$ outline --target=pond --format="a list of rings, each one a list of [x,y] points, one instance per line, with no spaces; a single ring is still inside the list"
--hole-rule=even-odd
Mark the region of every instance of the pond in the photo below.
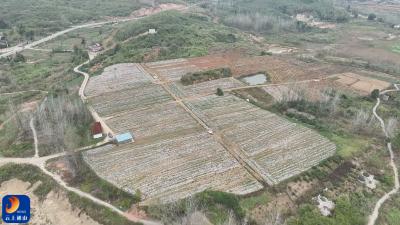
[[[244,81],[245,82],[249,84],[250,85],[256,85],[265,84],[267,81],[267,76],[264,74],[255,74],[257,75],[253,75],[242,78]]]

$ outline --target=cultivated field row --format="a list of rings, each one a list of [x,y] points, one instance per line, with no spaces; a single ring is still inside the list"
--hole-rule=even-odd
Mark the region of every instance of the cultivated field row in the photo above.
[[[206,189],[211,189],[243,194],[251,193],[263,187],[253,176],[262,178],[270,184],[274,184],[308,169],[334,153],[336,147],[322,136],[309,129],[290,122],[274,114],[259,108],[239,98],[229,94],[222,97],[213,94],[218,87],[225,89],[243,86],[241,82],[231,78],[227,78],[205,82],[189,86],[184,86],[178,82],[169,82],[166,87],[172,94],[168,92],[137,65],[132,73],[128,71],[114,80],[108,67],[104,74],[91,81],[94,86],[99,85],[99,89],[93,88],[89,102],[116,134],[129,131],[135,135],[136,142],[119,146],[107,146],[86,152],[84,158],[99,176],[132,193],[139,189],[143,194],[146,204],[162,201],[167,202],[183,198]],[[170,71],[174,63],[178,71],[187,62],[183,60],[153,63],[144,65],[153,69]],[[191,115],[183,109],[179,102],[175,102],[171,95],[184,99],[185,105],[199,118],[215,131],[214,135],[207,133]],[[165,72],[166,80],[170,81],[178,77],[175,73]],[[258,174],[249,173],[247,165]],[[237,152],[241,159],[234,159]],[[110,70],[119,70],[117,66]],[[100,85],[107,85],[104,90]],[[246,166],[239,164],[245,162]],[[121,67],[126,69],[127,65]]]
[[[224,148],[220,145],[206,132],[198,132],[160,141],[156,141],[150,144],[140,145],[125,145],[118,147],[112,147],[108,146],[90,151],[84,154],[85,159],[100,176],[129,192],[134,193],[138,188],[143,193],[147,203],[159,201],[166,202],[186,197],[194,193],[209,189],[220,190],[230,192],[237,194],[247,194],[261,189],[263,186],[247,173],[228,153]]]
[[[217,88],[226,89],[241,87],[245,85],[241,82],[233,78],[223,78],[221,79],[203,82],[197,84],[186,86],[183,85],[179,82],[175,82],[171,83],[168,85],[170,89],[177,97],[182,98],[187,98],[198,97],[202,96],[209,95],[216,93]]]
[[[160,76],[162,80],[171,81],[179,81],[183,75],[184,75],[190,72],[195,72],[201,70],[198,67],[190,63],[188,60],[184,59],[178,59],[174,60],[169,60],[157,62],[150,63],[146,63],[145,66],[146,67],[153,71],[159,76]]]
[[[124,89],[130,89],[132,85],[136,83],[149,82],[153,81],[152,77],[143,70],[140,65],[136,64],[126,63],[128,64],[119,64],[115,65],[105,68],[103,73],[98,76],[91,77],[85,91],[85,96],[95,96],[109,92],[120,91]]]
[[[174,102],[169,102],[167,103],[154,105],[150,107],[144,107],[136,108],[126,112],[114,115],[112,118],[106,120],[106,122],[114,132],[120,133],[128,131],[133,132],[138,139],[149,137],[160,136],[185,130],[200,128],[196,121]]]
[[[163,103],[173,100],[164,89],[159,85],[151,83],[134,83],[136,84],[131,84],[130,89],[125,89],[121,91],[110,92],[93,97],[88,99],[90,103],[94,108],[101,116],[106,117],[112,115],[112,114],[135,109],[139,107],[151,107],[154,105]]]
[[[289,121],[269,112],[252,105],[243,100],[231,95],[227,95],[223,97],[209,96],[190,101],[188,103],[207,124],[214,127],[222,132],[225,138],[234,143],[252,160],[266,177],[272,177],[274,183],[276,183],[306,170],[316,165],[322,160],[332,156],[335,152],[336,146],[328,140],[317,133],[307,128]]]

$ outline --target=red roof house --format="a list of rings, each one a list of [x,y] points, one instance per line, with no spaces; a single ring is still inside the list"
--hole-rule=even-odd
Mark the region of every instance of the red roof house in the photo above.
[[[100,122],[95,122],[92,127],[92,132],[93,138],[98,139],[96,138],[101,138],[103,135],[102,126]]]

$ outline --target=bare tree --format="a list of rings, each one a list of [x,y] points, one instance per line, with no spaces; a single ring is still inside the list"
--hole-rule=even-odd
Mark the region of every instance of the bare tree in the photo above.
[[[351,122],[352,128],[354,132],[364,132],[369,133],[374,132],[378,125],[378,123],[375,117],[370,112],[363,109],[359,109],[353,118]]]
[[[50,96],[41,104],[36,113],[37,126],[39,141],[46,152],[48,154],[54,153],[67,150],[71,150],[77,147],[77,143],[80,143],[81,137],[77,134],[78,132],[77,127],[81,127],[89,124],[92,120],[90,114],[83,103],[78,97],[63,94],[55,96]]]

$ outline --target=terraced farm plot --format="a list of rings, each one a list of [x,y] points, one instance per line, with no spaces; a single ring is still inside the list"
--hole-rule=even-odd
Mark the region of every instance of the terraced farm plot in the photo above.
[[[128,63],[126,64],[119,64],[115,65],[105,68],[103,73],[98,76],[91,77],[84,93],[88,96],[94,96],[110,92],[119,91],[131,88],[135,83],[146,82],[150,82],[153,80],[151,76],[145,72],[141,66],[137,64]]]
[[[169,81],[165,84],[159,83],[138,65],[129,63],[106,68],[104,74],[90,79],[88,92],[88,101],[114,132],[119,133],[130,131],[134,134],[137,142],[118,146],[106,146],[84,152],[84,158],[97,174],[108,181],[129,192],[134,193],[139,189],[143,194],[145,204],[174,201],[204,190],[209,189],[231,192],[237,194],[247,194],[261,189],[263,185],[256,180],[263,179],[269,183],[274,184],[308,169],[335,153],[335,147],[331,142],[309,129],[290,122],[232,95],[221,97],[214,95],[218,87],[225,89],[240,87],[244,84],[233,78],[227,78],[204,82],[188,86],[184,86],[177,80],[183,70],[199,69],[203,66],[199,58],[195,66],[192,61],[181,59],[144,64],[149,72],[159,71],[153,75],[161,77],[160,81]],[[178,100],[173,99],[174,94],[184,100],[185,106]],[[207,132],[209,127],[217,132],[213,135]]]
[[[209,96],[194,100],[188,102],[188,105],[210,126],[221,131],[224,138],[229,142],[241,149],[252,162],[260,174],[273,185],[290,177],[298,174],[316,165],[321,161],[335,154],[336,146],[328,140],[317,133],[307,128],[289,121],[274,114],[252,105],[243,100],[231,95],[227,95],[223,97],[213,96]]]
[[[342,73],[344,74],[339,74],[338,73],[336,82],[349,87],[356,91],[357,91],[361,92],[365,94],[369,94],[375,89],[383,90],[389,88],[391,85],[391,83],[384,81],[379,80],[368,77],[363,76],[353,73]]]
[[[145,63],[145,68],[146,68],[152,71],[159,76],[162,80],[169,81],[177,81],[181,79],[181,77],[187,73],[191,72],[195,72],[200,70],[201,69],[192,64],[186,59],[176,59],[174,60],[169,60],[150,63]]]
[[[126,112],[114,115],[105,121],[115,133],[120,133],[129,131],[135,134],[135,137],[137,141],[142,139],[151,137],[159,139],[163,139],[175,136],[196,130],[201,130],[201,128],[192,117],[188,114],[175,102],[166,102],[168,103],[154,105],[150,107],[143,107],[135,108]]]
[[[313,79],[319,79],[327,76],[333,73],[337,73],[338,68],[333,66],[299,62],[299,61],[292,62],[284,59],[271,56],[262,56],[244,57],[240,54],[230,53],[225,53],[227,54],[206,56],[186,59],[179,59],[148,63],[145,64],[145,68],[149,68],[149,71],[156,74],[166,81],[178,81],[184,75],[189,72],[194,72],[226,67],[229,67],[232,71],[234,77],[238,77],[263,72],[267,72],[270,76],[271,83],[279,83],[291,81],[295,81]]]
[[[153,83],[130,83],[129,89],[125,89],[120,91],[109,92],[90,98],[89,97],[89,102],[93,107],[99,114],[100,116],[105,117],[109,116],[115,113],[119,113],[125,111],[133,110],[137,108],[146,107],[151,107],[154,105],[163,103],[173,100],[170,96],[161,86]]]
[[[240,87],[244,86],[245,85],[241,82],[233,78],[222,78],[216,80],[208,81],[195,84],[186,86],[182,85],[182,83],[178,81],[169,84],[170,89],[177,97],[182,98],[186,98],[199,97],[216,93],[217,88],[222,88],[223,90],[228,89]]]
[[[135,193],[139,189],[143,194],[145,204],[174,201],[204,190],[209,189],[231,192],[237,194],[247,194],[261,189],[263,186],[252,177],[231,157],[227,151],[212,138],[212,136],[205,132],[195,132],[170,139],[153,142],[149,144],[134,144],[124,145],[117,147],[107,146],[89,151],[84,154],[84,158],[101,177],[111,182],[117,186],[131,193]]]

